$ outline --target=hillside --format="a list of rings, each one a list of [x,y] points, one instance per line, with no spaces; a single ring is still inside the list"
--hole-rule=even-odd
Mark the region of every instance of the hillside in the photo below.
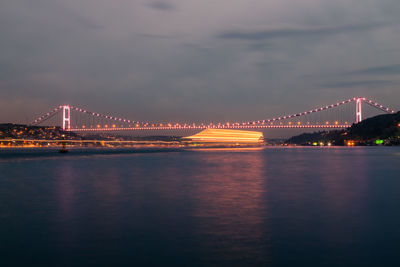
[[[0,125],[0,140],[13,139],[35,139],[58,140],[66,139],[73,140],[89,140],[124,140],[147,141],[167,141],[165,142],[179,141],[181,137],[173,136],[144,136],[140,137],[134,136],[123,136],[117,135],[110,133],[96,133],[88,134],[76,133],[68,131],[63,131],[60,127],[48,126],[31,126],[20,124],[4,123]]]
[[[77,133],[63,131],[60,127],[42,126],[31,126],[19,124],[8,123],[0,124],[0,139],[47,139],[51,140],[72,139],[82,139]]]
[[[365,120],[357,124],[353,124],[351,128],[348,129],[348,135],[352,138],[356,140],[382,139],[386,139],[400,136],[400,129],[399,125],[400,121],[400,112],[393,114],[388,114],[376,116]]]
[[[400,145],[400,112],[393,114],[385,114],[366,119],[358,124],[354,124],[349,128],[345,130],[324,131],[312,133],[306,133],[289,138],[286,142],[287,144],[306,145],[320,144],[318,143],[337,145],[345,145],[350,140],[354,141],[355,144],[362,145],[372,145],[376,144],[376,140],[384,140],[384,144],[389,145]]]

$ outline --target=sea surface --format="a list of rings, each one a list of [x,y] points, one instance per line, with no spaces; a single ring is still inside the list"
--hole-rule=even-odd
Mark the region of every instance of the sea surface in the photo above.
[[[67,154],[59,154],[56,150],[34,149],[0,149],[0,266],[400,266],[400,147],[292,147],[268,147],[247,149],[196,149],[192,150],[144,149],[137,151],[133,149],[103,149],[72,150]]]

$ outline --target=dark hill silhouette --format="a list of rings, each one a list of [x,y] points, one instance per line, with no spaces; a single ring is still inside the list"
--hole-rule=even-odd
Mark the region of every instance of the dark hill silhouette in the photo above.
[[[365,120],[357,124],[353,124],[352,127],[347,130],[349,136],[354,139],[362,140],[377,139],[375,138],[385,139],[393,137],[396,137],[400,135],[400,130],[399,132],[400,127],[398,125],[400,122],[400,112],[392,114],[379,115]]]
[[[396,145],[400,144],[400,112],[397,113],[380,115],[366,119],[358,124],[354,124],[349,128],[345,130],[324,131],[311,133],[306,133],[290,138],[285,142],[289,144],[306,145],[311,145],[316,142],[318,143],[322,142],[326,144],[329,142],[333,145],[344,145],[346,140],[353,140],[357,143],[363,145],[363,144],[368,145],[374,144],[375,140],[380,139],[386,140],[385,144]]]

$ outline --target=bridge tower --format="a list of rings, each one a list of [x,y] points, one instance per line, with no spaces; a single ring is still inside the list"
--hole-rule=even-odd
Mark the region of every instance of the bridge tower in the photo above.
[[[359,98],[356,99],[356,123],[358,123],[362,121],[362,101],[363,99],[359,97]]]
[[[63,112],[63,124],[62,129],[65,131],[69,131],[71,129],[70,120],[71,116],[70,111],[70,106],[68,105],[64,105],[62,106]]]

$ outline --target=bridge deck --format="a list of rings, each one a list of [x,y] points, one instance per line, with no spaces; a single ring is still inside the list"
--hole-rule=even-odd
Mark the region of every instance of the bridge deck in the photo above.
[[[121,131],[142,130],[198,130],[210,128],[215,129],[282,129],[295,128],[299,129],[310,128],[316,128],[337,129],[341,129],[348,128],[352,125],[347,124],[343,125],[339,125],[331,124],[333,125],[326,124],[321,125],[250,125],[228,126],[213,126],[209,127],[205,126],[177,126],[163,127],[159,126],[139,127],[118,127],[96,128],[73,128],[69,131],[77,132],[100,131]]]

